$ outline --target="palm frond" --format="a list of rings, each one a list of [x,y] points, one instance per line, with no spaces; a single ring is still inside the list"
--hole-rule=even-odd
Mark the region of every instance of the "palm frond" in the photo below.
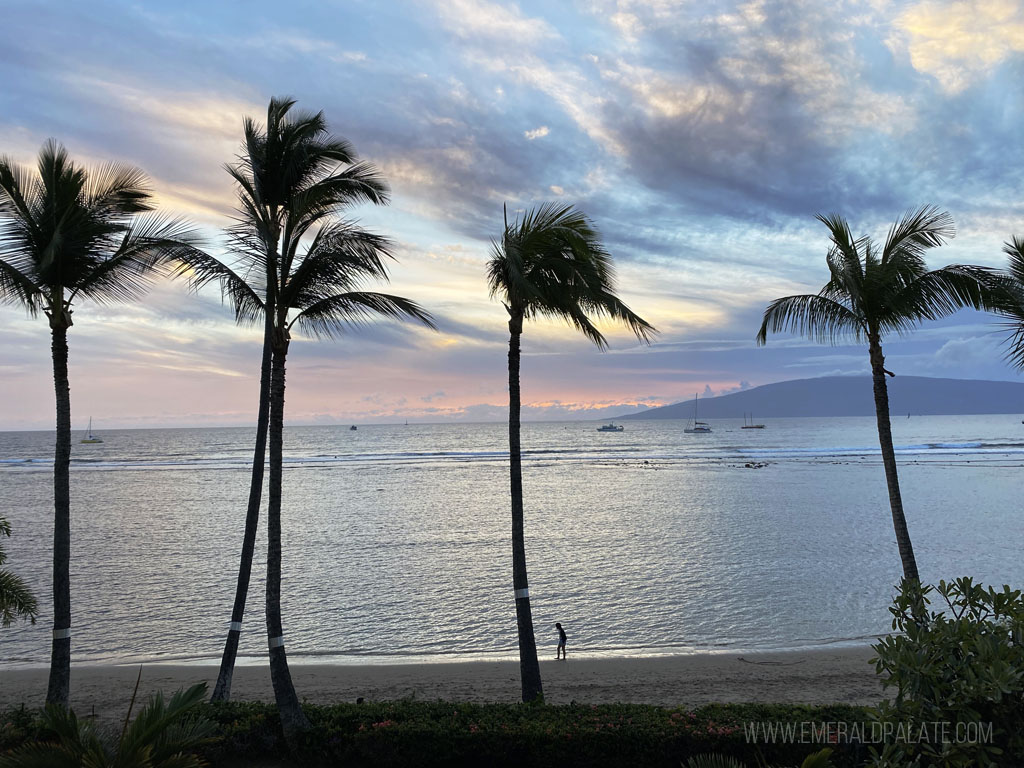
[[[125,215],[151,211],[154,207],[150,201],[152,196],[146,175],[139,169],[122,163],[108,163],[89,170],[85,190],[85,204],[92,210],[110,215]]]
[[[433,317],[416,302],[397,296],[373,292],[349,292],[324,298],[303,309],[289,324],[289,328],[295,325],[311,335],[323,338],[333,338],[346,331],[366,324],[376,317],[415,320],[432,329],[436,329]]]
[[[0,570],[0,627],[10,627],[16,620],[23,619],[34,625],[38,614],[38,603],[27,583],[20,577],[7,570]]]
[[[0,304],[12,304],[22,306],[28,311],[31,316],[35,316],[45,303],[45,298],[40,288],[26,275],[5,261],[0,260]]]
[[[284,270],[286,282],[282,289],[280,302],[291,308],[301,309],[326,296],[353,290],[363,279],[388,280],[388,275],[384,260],[391,258],[390,243],[386,238],[366,231],[353,222],[337,221],[320,228],[298,267],[289,273]]]
[[[1008,257],[1008,274],[1024,287],[1024,237],[1014,236],[1011,241],[1004,244],[1003,251]]]
[[[970,265],[950,265],[943,268],[927,272],[919,276],[900,290],[888,292],[884,305],[879,307],[875,315],[879,328],[884,331],[906,333],[924,320],[933,320],[948,316],[966,307],[989,311],[999,311],[1007,306],[1008,296],[997,272],[988,268]]]
[[[153,214],[135,218],[125,229],[120,243],[116,250],[82,277],[69,298],[69,302],[79,294],[101,303],[136,300],[148,290],[154,280],[173,271],[174,265],[195,251],[198,238],[194,229],[183,219]]]
[[[923,255],[928,249],[940,246],[955,236],[955,226],[951,215],[935,206],[925,205],[915,210],[909,211],[891,227],[881,254],[881,263],[886,264],[896,259],[915,260],[923,260]]]
[[[189,290],[196,291],[213,282],[217,282],[220,287],[222,299],[230,300],[238,323],[253,324],[262,317],[264,303],[257,292],[250,284],[251,276],[247,278],[239,274],[228,264],[198,249],[184,249],[174,257],[172,277],[184,277],[188,282]]]
[[[154,765],[160,765],[159,761],[199,745],[213,733],[213,724],[203,720],[185,720],[186,716],[204,701],[207,688],[206,683],[199,683],[185,690],[178,689],[167,702],[160,691],[153,694],[123,735],[119,751],[123,753],[138,753],[147,747]]]
[[[865,338],[867,331],[864,321],[848,307],[834,299],[819,295],[810,294],[785,297],[771,302],[765,311],[760,329],[756,338],[758,345],[766,344],[768,333],[789,333],[805,336],[821,343],[835,344],[842,337]]]

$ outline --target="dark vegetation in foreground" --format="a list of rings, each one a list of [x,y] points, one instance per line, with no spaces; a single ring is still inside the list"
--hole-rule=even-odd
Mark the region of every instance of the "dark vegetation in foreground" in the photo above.
[[[409,701],[303,706],[313,727],[291,751],[286,744],[275,706],[271,703],[236,703],[201,704],[191,713],[213,722],[212,736],[194,752],[212,766],[433,766],[636,766],[678,768],[692,757],[708,753],[734,757],[753,765],[799,765],[806,757],[830,745],[833,766],[862,765],[869,753],[860,745],[817,743],[748,743],[744,726],[756,722],[794,724],[799,735],[801,723],[863,723],[869,719],[868,708],[842,705],[816,707],[762,704],[711,705],[692,710],[630,704],[604,705],[559,705],[485,704]],[[0,756],[25,744],[51,741],[55,734],[46,730],[39,712],[22,708],[0,713]]]

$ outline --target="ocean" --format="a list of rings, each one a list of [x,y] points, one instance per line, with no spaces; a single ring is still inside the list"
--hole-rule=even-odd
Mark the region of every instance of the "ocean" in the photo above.
[[[569,655],[622,656],[790,648],[863,642],[890,629],[889,602],[901,575],[873,418],[765,419],[764,430],[741,430],[742,420],[714,420],[710,435],[684,434],[682,421],[629,421],[621,433],[598,433],[596,423],[530,423],[523,426],[527,553],[532,603],[541,654],[554,655],[559,620],[569,635]],[[294,663],[390,663],[517,658],[512,587],[506,425],[496,423],[289,427],[285,433],[283,611],[289,659]],[[102,444],[72,446],[73,655],[77,663],[218,662],[231,611],[248,489],[253,429],[101,430]],[[924,581],[970,575],[987,584],[1024,586],[1020,492],[1024,478],[1024,423],[1011,416],[897,416],[893,420],[907,518]],[[0,433],[0,511],[13,525],[8,567],[30,581],[43,607],[37,624],[0,629],[0,667],[44,666],[49,662],[52,512],[52,432]],[[267,651],[263,607],[265,534],[262,524],[240,649],[240,663],[261,663]]]

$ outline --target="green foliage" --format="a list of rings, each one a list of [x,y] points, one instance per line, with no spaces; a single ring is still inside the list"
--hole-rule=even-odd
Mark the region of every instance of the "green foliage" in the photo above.
[[[312,768],[319,766],[510,766],[608,766],[636,765],[648,768],[680,768],[692,757],[710,753],[745,761],[752,766],[796,766],[824,744],[748,743],[743,726],[756,720],[780,723],[823,722],[865,722],[867,708],[838,705],[822,707],[759,704],[711,705],[692,710],[639,705],[567,705],[483,704],[407,701],[303,707],[314,727],[289,751],[274,704],[226,702],[200,705],[196,711],[213,725],[214,737],[200,749],[200,755],[216,766],[291,765]],[[0,750],[45,738],[39,722],[21,709],[0,715]],[[853,745],[836,744],[833,764],[849,768],[861,765],[860,754]],[[833,763],[809,761],[804,768],[826,768]]]
[[[690,758],[686,764],[686,768],[746,768],[745,764],[731,757],[717,754],[703,754]],[[832,764],[830,757],[832,753],[831,749],[825,748],[806,757],[801,764],[801,768],[831,768]]]
[[[26,583],[19,577],[7,570],[0,569],[0,626],[5,627],[11,626],[17,618],[26,619],[35,625],[38,610],[37,601]],[[9,522],[4,518],[0,516],[0,537],[4,536],[11,537],[11,528]],[[8,560],[1,543],[0,546],[0,566]]]
[[[3,723],[2,733],[9,737],[8,726],[21,729],[33,738],[0,757],[0,768],[199,768],[207,763],[191,753],[209,742],[215,728],[213,722],[194,713],[206,696],[206,684],[202,683],[175,694],[166,702],[161,693],[154,694],[130,724],[131,705],[123,728],[118,732],[100,727],[91,720],[79,720],[73,711],[54,706],[47,707],[42,713],[37,724],[24,723],[24,711]]]
[[[877,672],[887,676],[883,684],[896,689],[895,701],[882,703],[873,714],[880,722],[902,727],[908,738],[891,740],[876,756],[875,765],[940,764],[944,766],[1001,765],[1005,755],[1024,755],[1024,737],[1019,726],[1024,720],[1024,647],[1021,634],[1024,627],[1024,600],[1019,590],[986,588],[965,577],[949,583],[942,580],[936,588],[906,582],[890,608],[896,633],[875,645]],[[932,612],[930,596],[939,595],[942,609]]]

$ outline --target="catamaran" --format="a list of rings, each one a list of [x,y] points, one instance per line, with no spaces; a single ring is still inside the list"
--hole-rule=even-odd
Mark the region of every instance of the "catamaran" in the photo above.
[[[88,426],[85,437],[79,442],[83,444],[91,444],[102,443],[103,440],[95,436],[92,431],[92,418],[90,417]]]
[[[694,414],[693,417],[689,422],[687,426],[684,430],[685,433],[699,433],[697,434],[711,433],[712,431],[708,423],[697,420],[697,402],[698,396],[695,392]]]

